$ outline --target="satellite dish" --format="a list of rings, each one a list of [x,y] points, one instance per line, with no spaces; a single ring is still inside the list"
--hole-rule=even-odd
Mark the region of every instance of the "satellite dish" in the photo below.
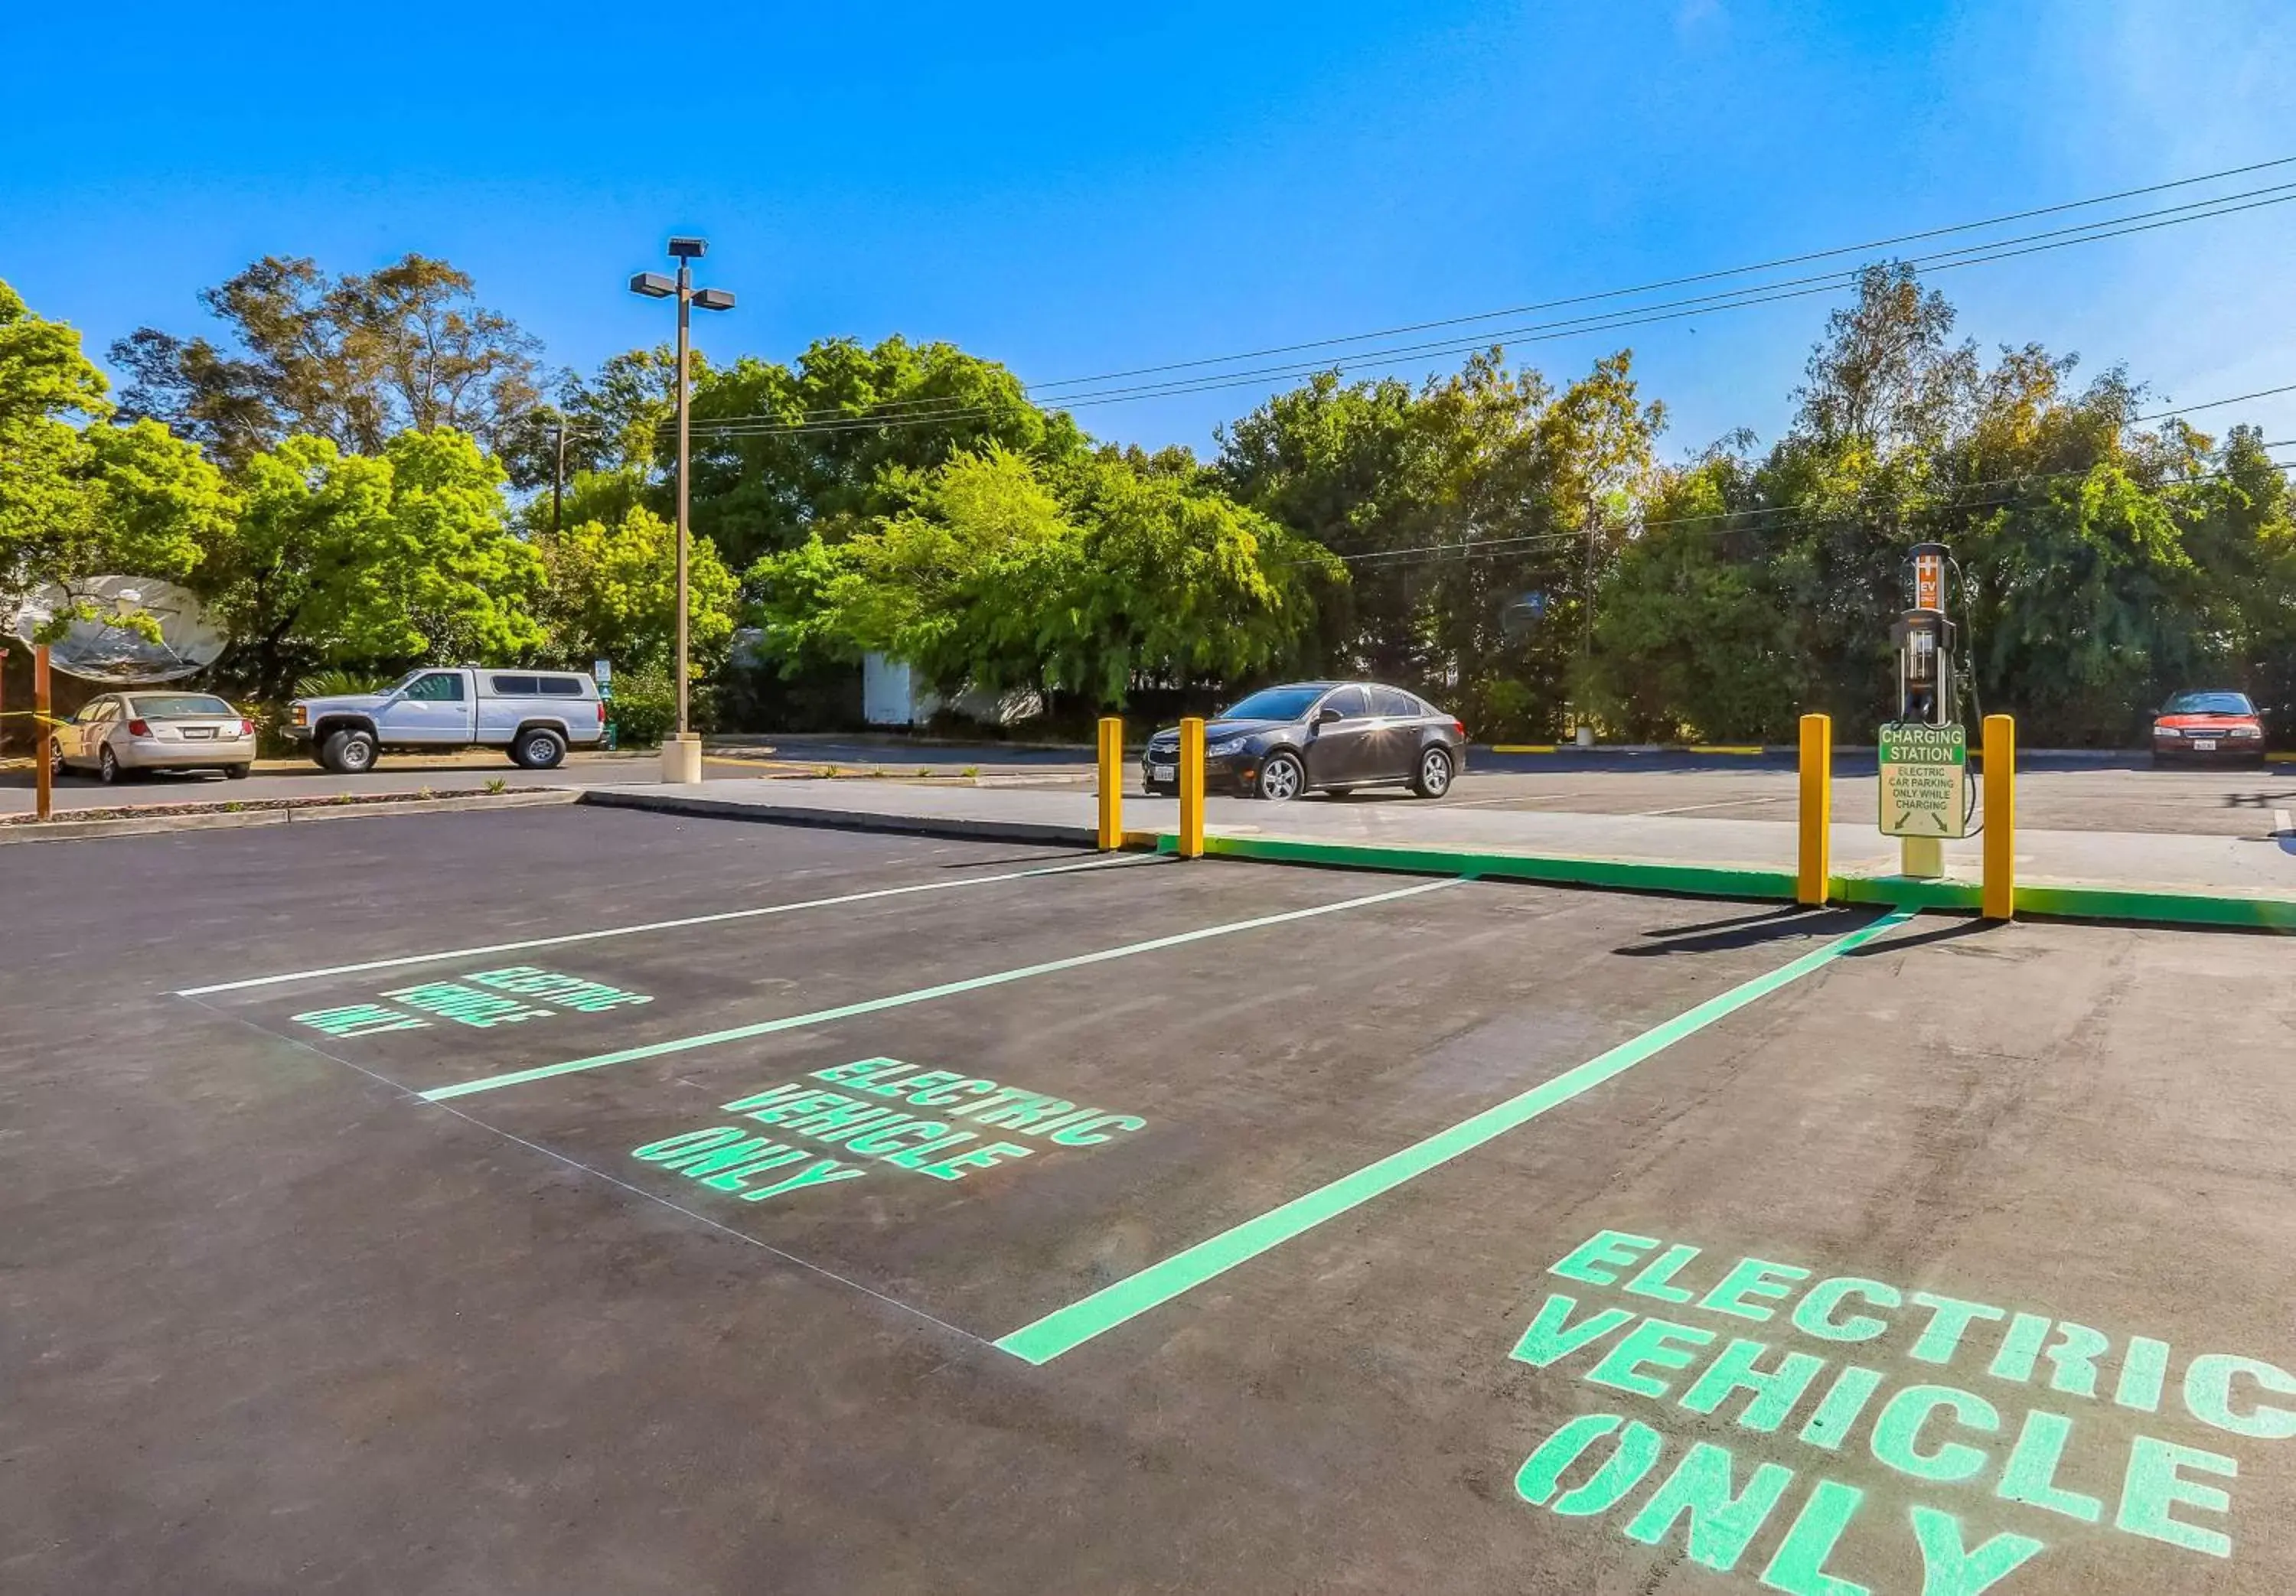
[[[126,576],[102,576],[43,587],[22,603],[13,623],[16,635],[27,642],[59,612],[78,605],[94,610],[94,618],[74,619],[67,634],[50,646],[53,667],[80,678],[117,685],[168,682],[193,675],[219,659],[229,640],[189,591],[160,579]],[[156,643],[127,623],[139,615],[157,621],[161,635]]]

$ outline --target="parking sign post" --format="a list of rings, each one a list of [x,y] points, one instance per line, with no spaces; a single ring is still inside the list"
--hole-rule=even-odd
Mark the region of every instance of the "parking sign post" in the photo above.
[[[1898,657],[1898,718],[1880,728],[1880,831],[1900,839],[1900,874],[1931,880],[1944,876],[1943,839],[1964,837],[1966,824],[1966,730],[1960,721],[1955,667],[1956,629],[1945,612],[1949,551],[1942,544],[1924,542],[1910,551],[1913,603],[1892,629]]]

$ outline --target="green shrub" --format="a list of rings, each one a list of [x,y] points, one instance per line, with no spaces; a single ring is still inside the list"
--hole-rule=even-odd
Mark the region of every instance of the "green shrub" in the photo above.
[[[618,745],[627,749],[657,746],[676,728],[675,682],[667,671],[642,667],[617,674],[611,683],[612,700],[609,716],[616,726]],[[689,689],[689,712],[693,730],[707,730],[714,726],[715,691],[699,683]]]
[[[300,676],[293,684],[294,696],[299,698],[348,696],[378,693],[390,686],[396,678],[348,669],[327,669]]]

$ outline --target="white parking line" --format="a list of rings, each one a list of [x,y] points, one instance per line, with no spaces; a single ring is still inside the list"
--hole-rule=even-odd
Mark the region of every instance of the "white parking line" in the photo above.
[[[2296,833],[2296,820],[2292,820],[2291,811],[2286,808],[2276,808],[2274,812],[2274,832],[2276,837]]]
[[[635,925],[488,945],[472,945],[335,966],[316,968],[179,989],[175,995],[194,997],[285,983],[333,977],[458,958],[482,956],[785,913],[914,894],[947,890],[1123,865],[1144,866],[1163,862],[1159,859],[1119,856],[1024,871],[934,881]]]
[[[1687,814],[1704,810],[1787,802],[1786,795],[1758,795],[1710,801],[1678,806],[1642,811],[1641,814],[1647,816],[1660,816]]]
[[[1203,928],[988,974],[910,990],[812,1012],[780,1018],[446,1085],[419,1093],[424,1101],[438,1102],[458,1097],[824,1024],[1237,934],[1405,899],[1448,888],[1472,878],[1446,878],[1352,898]]]

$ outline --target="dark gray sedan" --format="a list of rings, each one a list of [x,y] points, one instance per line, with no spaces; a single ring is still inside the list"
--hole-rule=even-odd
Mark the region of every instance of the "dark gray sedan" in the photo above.
[[[1206,724],[1205,784],[1210,789],[1284,802],[1309,790],[1404,784],[1423,798],[1443,797],[1464,768],[1467,737],[1460,721],[1401,689],[1371,683],[1316,682],[1274,686],[1253,693]],[[1150,793],[1168,795],[1177,791],[1178,731],[1160,730],[1151,738],[1142,761],[1143,782]]]

